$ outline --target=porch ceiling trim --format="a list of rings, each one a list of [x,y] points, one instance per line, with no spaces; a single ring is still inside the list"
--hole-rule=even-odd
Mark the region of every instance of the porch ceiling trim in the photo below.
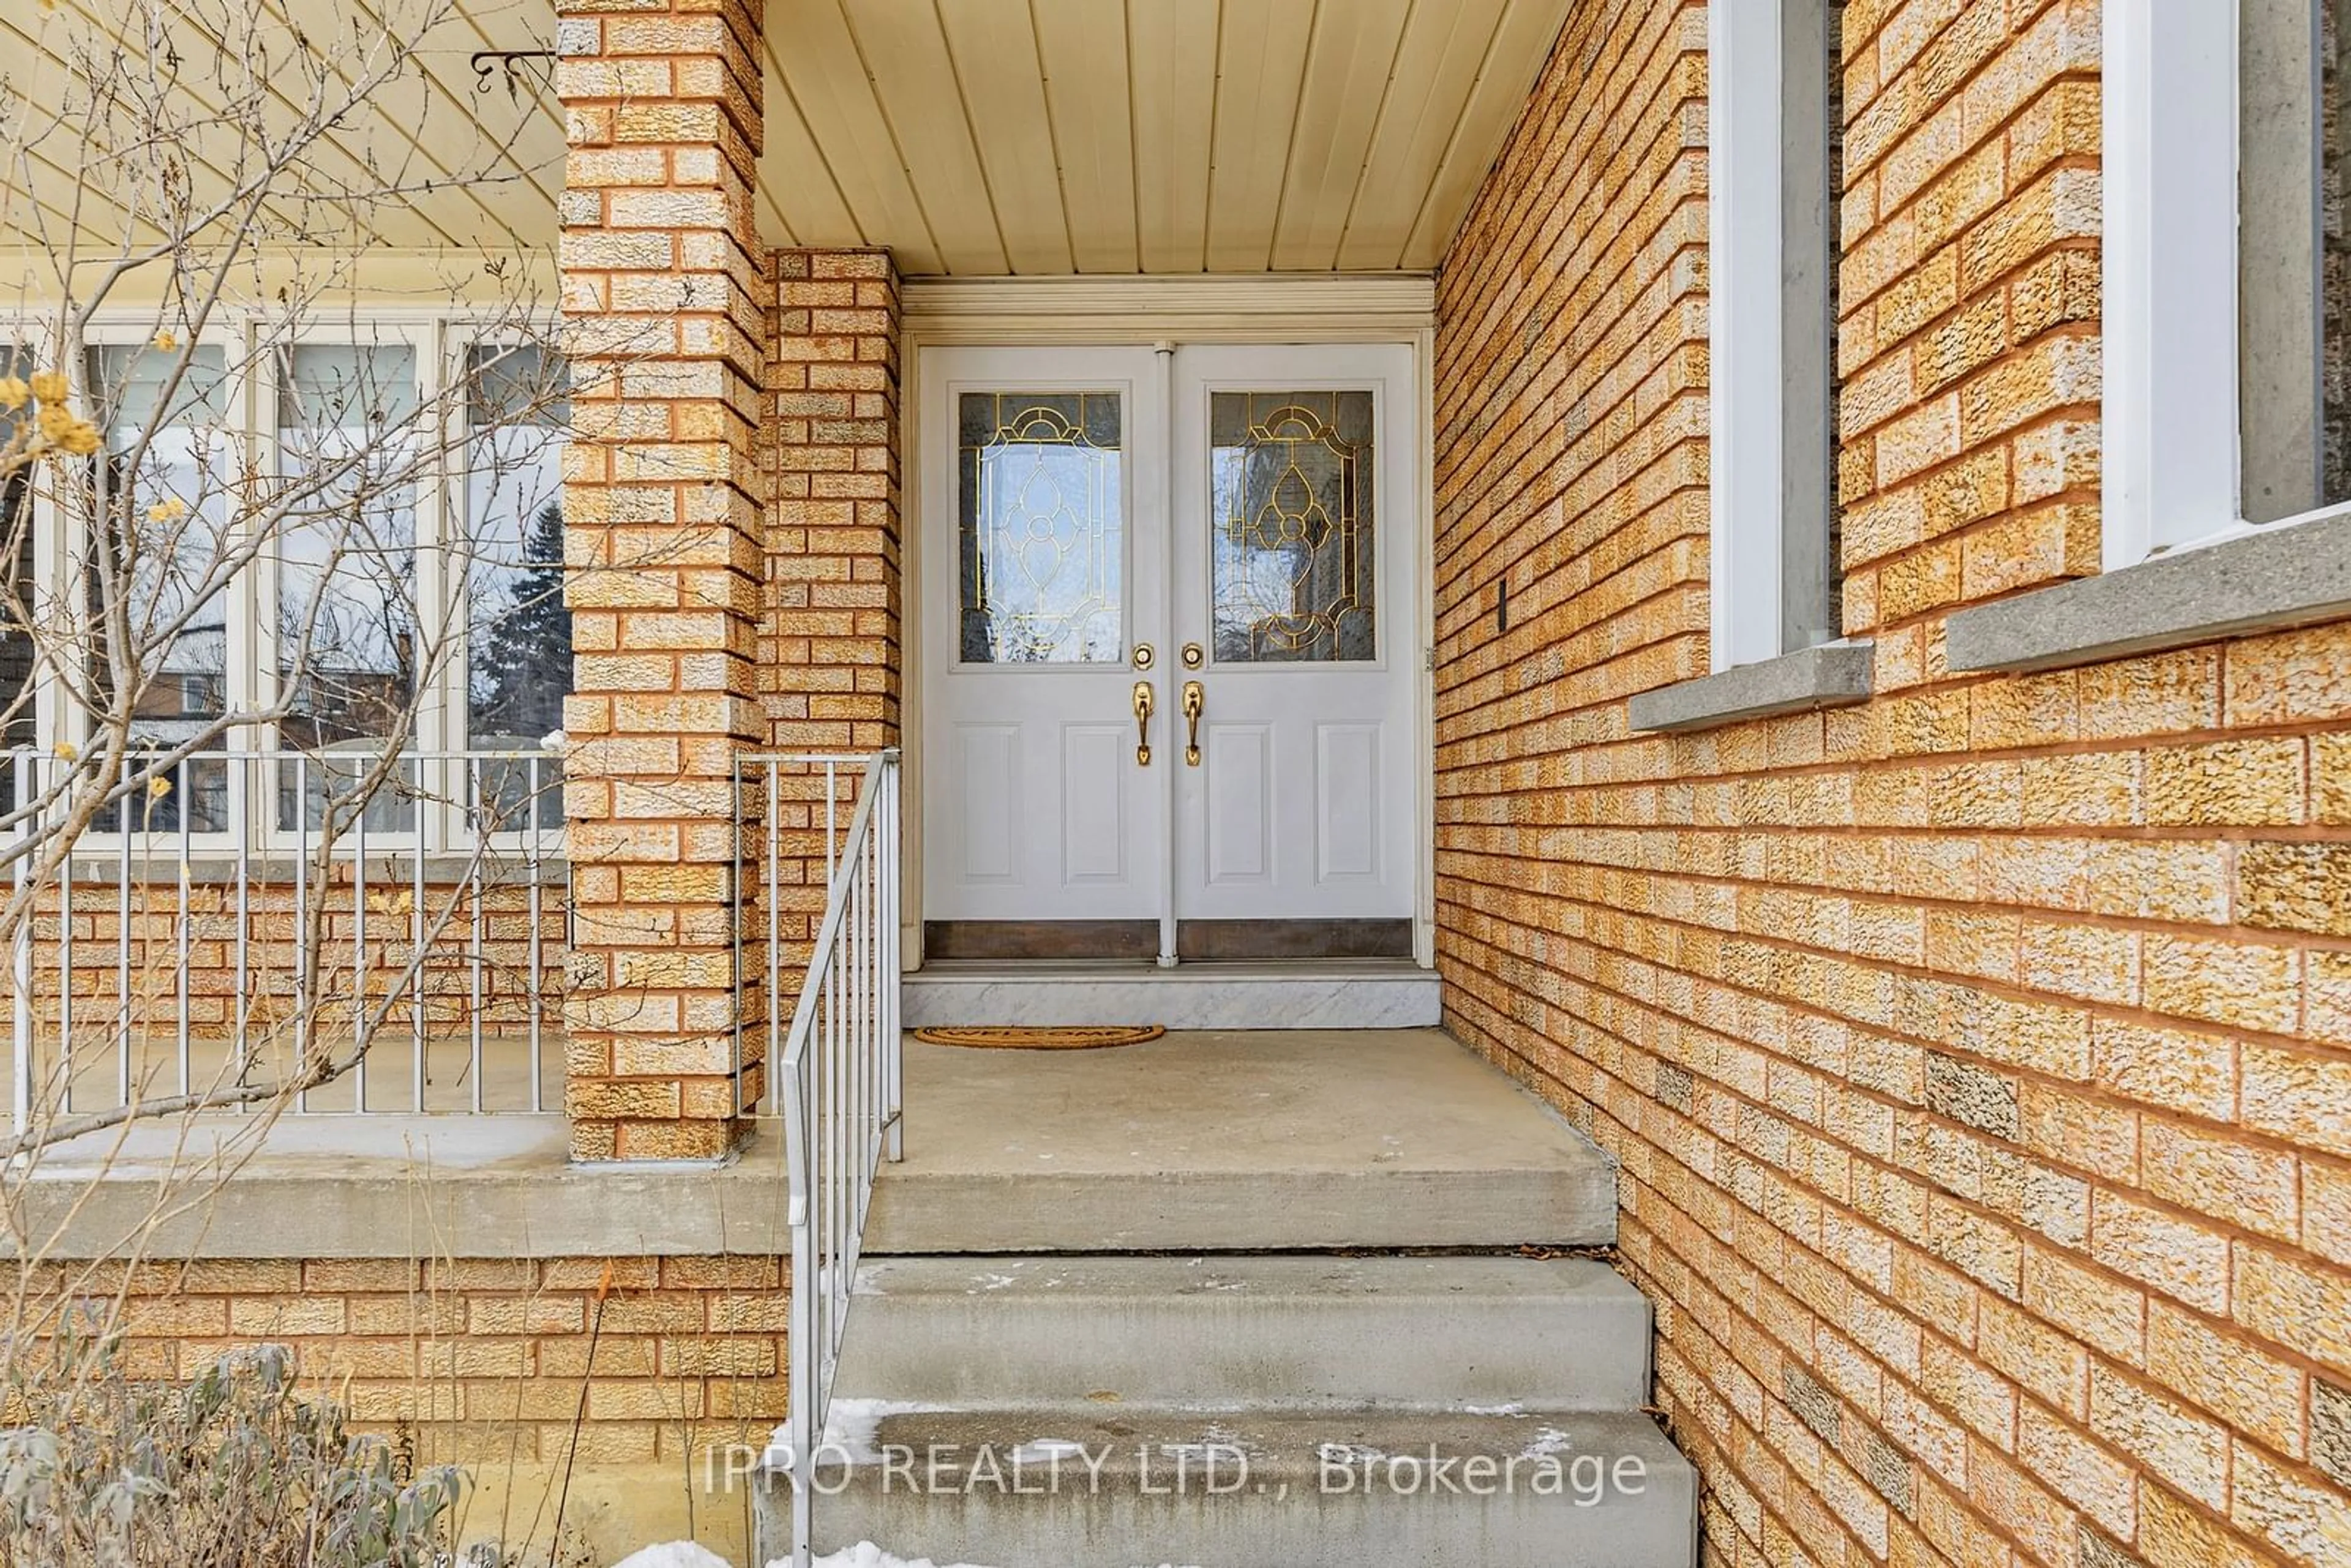
[[[1080,343],[1165,339],[1196,342],[1353,340],[1413,337],[1434,327],[1434,278],[1422,275],[1312,276],[982,277],[907,279],[901,300],[908,336],[927,344],[1004,341]]]

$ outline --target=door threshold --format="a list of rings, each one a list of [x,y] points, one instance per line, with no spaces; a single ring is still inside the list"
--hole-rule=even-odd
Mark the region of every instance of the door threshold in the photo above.
[[[938,961],[904,977],[901,1010],[908,1027],[1160,1025],[1171,1030],[1384,1029],[1432,1027],[1440,1020],[1442,987],[1435,972],[1405,959],[1302,959],[1186,964],[1170,968],[1125,961]]]
[[[1186,977],[1284,977],[1327,974],[1334,977],[1434,976],[1409,958],[1374,957],[1316,957],[1184,961],[1175,966],[1161,966],[1155,959],[1055,957],[1051,958],[929,958],[904,977],[910,981],[924,976],[966,977],[998,974],[1008,979],[1037,980],[1098,977],[1106,975],[1171,980]]]

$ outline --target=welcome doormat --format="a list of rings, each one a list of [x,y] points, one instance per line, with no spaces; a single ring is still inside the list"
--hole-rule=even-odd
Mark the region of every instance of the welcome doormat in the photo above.
[[[927,1027],[915,1030],[914,1038],[927,1043],[965,1048],[1025,1050],[1089,1050],[1129,1045],[1156,1039],[1167,1032],[1163,1026],[1003,1027]]]

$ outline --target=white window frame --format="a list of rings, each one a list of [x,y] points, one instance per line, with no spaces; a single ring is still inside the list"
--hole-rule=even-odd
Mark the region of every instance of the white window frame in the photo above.
[[[254,706],[256,673],[263,662],[256,573],[250,570],[232,576],[224,591],[224,706],[230,715]],[[68,374],[78,407],[96,414],[99,390],[89,383],[90,351],[106,347],[150,348],[157,328],[152,313],[101,318],[86,325],[77,343],[50,345],[52,362]],[[249,326],[239,318],[215,319],[193,339],[195,345],[216,344],[224,349],[225,392],[223,401],[232,422],[229,439],[242,457],[254,450],[256,392],[247,353]],[[45,590],[78,598],[92,541],[69,537],[66,511],[52,496],[37,502],[36,573]],[[37,744],[46,751],[60,740],[80,747],[89,738],[89,715],[70,691],[50,689],[37,702]],[[185,838],[193,850],[215,853],[235,846],[241,819],[265,824],[275,817],[249,796],[249,779],[230,768],[228,821],[218,831],[189,830]],[[252,726],[235,726],[225,732],[219,749],[247,749],[258,745]],[[119,833],[92,831],[87,839],[93,846],[118,843]],[[85,657],[89,650],[77,646],[66,654],[69,661]],[[87,674],[76,669],[74,685],[81,686]]]
[[[467,620],[450,577],[451,547],[470,525],[467,476],[461,463],[446,464],[420,480],[415,504],[418,602],[426,613],[446,616],[455,651],[423,694],[411,747],[426,752],[466,750]],[[273,330],[283,344],[406,343],[414,349],[419,401],[441,397],[465,371],[468,349],[498,340],[462,314],[396,307],[356,309]],[[277,689],[277,563],[263,550],[229,583],[225,691],[230,712],[252,711],[269,701]],[[223,316],[197,339],[225,346],[229,368],[226,399],[245,449],[264,474],[279,471],[277,365],[256,360],[257,323],[242,316]],[[94,406],[88,377],[89,350],[102,346],[146,346],[156,330],[152,312],[106,314],[89,324],[69,353],[47,340],[24,345],[68,371],[80,406]],[[224,831],[190,832],[190,848],[214,853],[245,841],[266,852],[295,837],[278,822],[274,787],[249,789],[233,774],[231,821]],[[77,591],[73,571],[81,549],[68,539],[63,509],[36,490],[36,576],[49,591]],[[88,716],[51,683],[43,683],[36,706],[37,746],[87,739]],[[470,843],[453,790],[462,780],[427,780],[424,785],[451,802],[419,818],[425,852]],[[271,752],[285,750],[273,725],[235,725],[221,737],[222,749]],[[559,855],[564,835],[559,822],[543,829],[519,828],[490,835],[491,845],[509,849],[528,840]],[[370,852],[404,852],[417,848],[417,832],[369,831]],[[435,433],[446,453],[469,451],[469,433]],[[92,846],[111,844],[116,835],[93,832]],[[442,413],[463,423],[465,409]]]
[[[2108,0],[2103,18],[2103,566],[2115,571],[2164,554],[2202,548],[2351,512],[2343,503],[2257,524],[2246,519],[2241,501],[2243,451],[2240,352],[2241,6],[2237,0]]]
[[[283,336],[279,350],[308,345],[362,348],[407,346],[413,351],[415,378],[413,392],[419,406],[430,406],[447,391],[438,321],[387,312],[369,313],[310,323]],[[446,591],[441,562],[454,524],[447,496],[448,477],[437,471],[421,476],[412,505],[416,577],[411,591],[422,618],[426,607],[440,605]],[[259,598],[259,633],[254,640],[252,678],[256,700],[266,704],[278,698],[279,570],[276,555],[266,551],[255,561],[254,588]],[[259,377],[249,415],[268,474],[284,476],[279,424],[281,361],[275,353]],[[426,751],[447,748],[447,670],[418,694],[413,746]],[[280,736],[271,735],[263,749],[287,750]],[[442,439],[442,433],[431,433],[423,439]]]
[[[1834,322],[1823,308],[1817,330],[1806,322],[1808,298],[1823,299],[1839,193],[1827,189],[1827,54],[1824,38],[1817,67],[1792,68],[1785,44],[1792,32],[1819,32],[1828,0],[1744,0],[1708,6],[1708,245],[1710,631],[1711,666],[1716,673],[1793,653],[1787,562],[1808,539],[1792,529],[1817,529],[1823,609],[1826,605],[1827,550],[1836,489],[1833,429],[1825,429],[1835,376]],[[1792,223],[1809,225],[1816,209],[1823,231],[1791,234]],[[1798,165],[1799,154],[1820,159],[1818,172]],[[1843,628],[1828,625],[1821,641],[1835,640]]]
[[[474,747],[470,691],[471,664],[471,620],[466,607],[455,601],[444,580],[444,597],[457,653],[444,674],[447,682],[445,734],[452,750]],[[526,347],[524,341],[513,333],[484,330],[468,322],[450,322],[443,347],[444,375],[455,385],[470,373],[470,358],[477,350]],[[460,545],[469,538],[475,523],[469,463],[445,474],[448,518],[446,538]],[[460,430],[448,446],[470,457],[474,437],[468,407],[458,405],[448,410],[449,416],[460,423]],[[568,449],[576,438],[567,425],[560,438]],[[443,569],[454,576],[454,563]],[[559,456],[558,491],[561,490]]]

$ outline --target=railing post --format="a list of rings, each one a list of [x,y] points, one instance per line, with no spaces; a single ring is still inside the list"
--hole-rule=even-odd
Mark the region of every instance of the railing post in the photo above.
[[[903,981],[900,916],[901,882],[901,756],[894,748],[886,752],[881,774],[882,809],[879,822],[883,862],[882,883],[883,910],[882,927],[884,956],[881,971],[883,1001],[881,1040],[885,1158],[895,1163],[903,1158],[903,1047],[901,1012]]]
[[[32,998],[34,908],[25,906],[14,943],[12,1031],[14,1053],[12,1063],[12,1131],[20,1135],[28,1131],[32,1114],[33,1061],[36,1016]],[[15,791],[14,806],[20,814],[16,838],[17,853],[12,883],[21,906],[30,882],[29,853],[33,833],[29,804],[36,800],[29,755],[21,751],[11,755],[10,765]]]

